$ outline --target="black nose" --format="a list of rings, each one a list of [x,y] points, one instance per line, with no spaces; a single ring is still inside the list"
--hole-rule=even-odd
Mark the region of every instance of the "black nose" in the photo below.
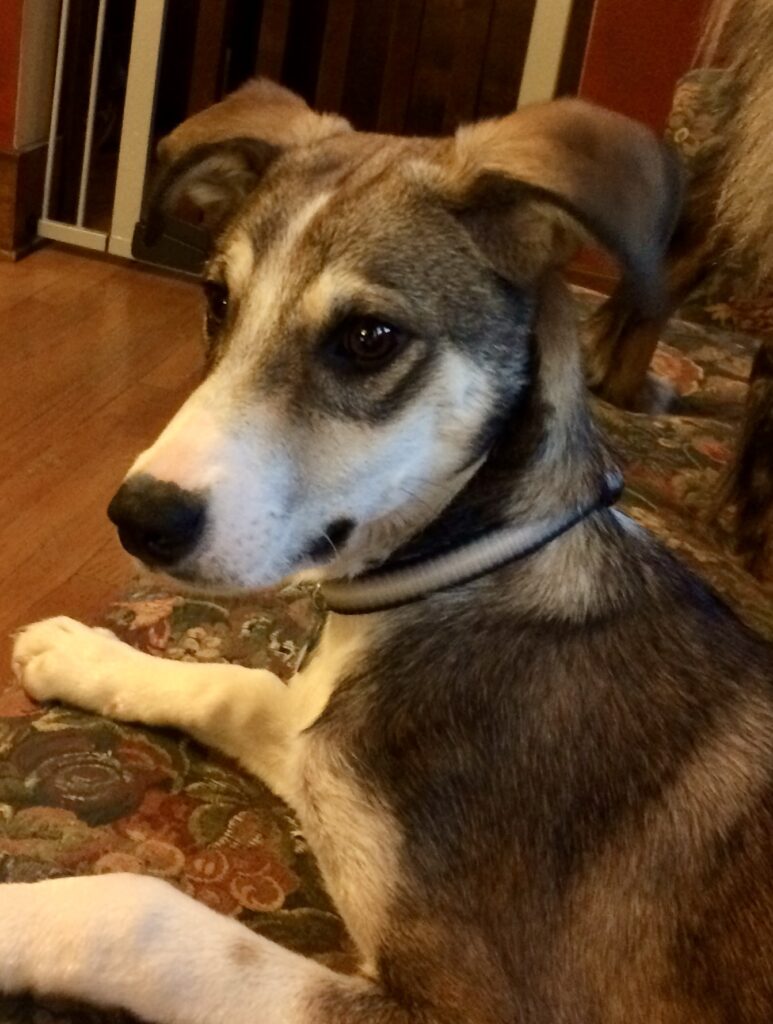
[[[126,550],[150,566],[169,566],[179,561],[193,550],[203,534],[205,522],[205,504],[201,497],[194,493],[186,491],[174,484],[160,481],[147,474],[138,474],[127,479],[114,496],[108,508],[108,516],[118,529],[120,541]]]

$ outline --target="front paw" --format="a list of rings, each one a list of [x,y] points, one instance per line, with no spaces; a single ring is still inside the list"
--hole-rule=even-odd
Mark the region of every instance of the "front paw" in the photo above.
[[[12,666],[16,676],[27,693],[37,701],[60,700],[106,714],[110,711],[112,680],[121,674],[122,666],[137,653],[108,630],[89,627],[67,617],[55,617],[27,626],[16,636],[12,657]]]

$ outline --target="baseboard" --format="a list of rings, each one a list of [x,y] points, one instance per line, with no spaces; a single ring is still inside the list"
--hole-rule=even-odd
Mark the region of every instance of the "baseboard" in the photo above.
[[[36,228],[41,209],[47,145],[43,144],[23,150],[0,150],[0,258],[17,259],[34,247],[37,235]]]

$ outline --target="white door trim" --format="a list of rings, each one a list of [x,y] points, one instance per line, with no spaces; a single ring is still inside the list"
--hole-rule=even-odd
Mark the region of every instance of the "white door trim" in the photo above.
[[[131,257],[132,234],[140,216],[149,152],[167,0],[136,0],[136,4],[129,64],[111,229],[108,241],[108,252],[125,257]]]
[[[518,101],[519,107],[532,103],[553,99],[557,87],[561,63],[573,5],[572,0],[536,0],[527,52],[523,69]]]

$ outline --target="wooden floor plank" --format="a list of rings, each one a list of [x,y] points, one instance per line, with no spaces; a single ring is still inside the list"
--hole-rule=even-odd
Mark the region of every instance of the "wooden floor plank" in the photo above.
[[[59,612],[90,620],[130,583],[134,571],[105,515],[105,507],[135,455],[151,442],[201,375],[200,302],[197,288],[188,282],[153,274],[135,266],[48,247],[15,264],[0,264],[0,318],[4,343],[0,348],[0,675],[6,675],[11,631],[26,622]]]
[[[184,397],[139,384],[128,390],[85,422],[79,429],[49,448],[45,448],[20,470],[10,475],[0,499],[0,588],[15,570],[26,544],[33,543],[52,527],[65,521],[89,499],[91,492],[99,489],[107,502],[136,456],[159,432]],[[14,508],[24,510],[23,518],[13,517]]]
[[[118,399],[132,378],[145,378],[149,372],[166,362],[171,353],[179,362],[178,378],[181,384],[195,377],[200,362],[197,349],[192,360],[183,349],[190,348],[190,338],[197,334],[197,326],[191,321],[187,334],[169,324],[160,332],[150,325],[135,328],[143,333],[142,343],[114,332],[97,330],[99,346],[84,337],[80,344],[80,352],[69,357],[45,362],[43,367],[32,365],[27,369],[28,380],[20,380],[13,374],[5,374],[6,386],[15,393],[15,400],[3,413],[3,429],[0,441],[0,464],[8,472],[63,436],[82,427],[88,418]],[[50,389],[49,379],[58,381],[55,390]],[[167,365],[166,373],[167,387],[171,371]],[[42,406],[47,411],[44,418],[39,414]],[[36,429],[29,430],[33,421]]]

